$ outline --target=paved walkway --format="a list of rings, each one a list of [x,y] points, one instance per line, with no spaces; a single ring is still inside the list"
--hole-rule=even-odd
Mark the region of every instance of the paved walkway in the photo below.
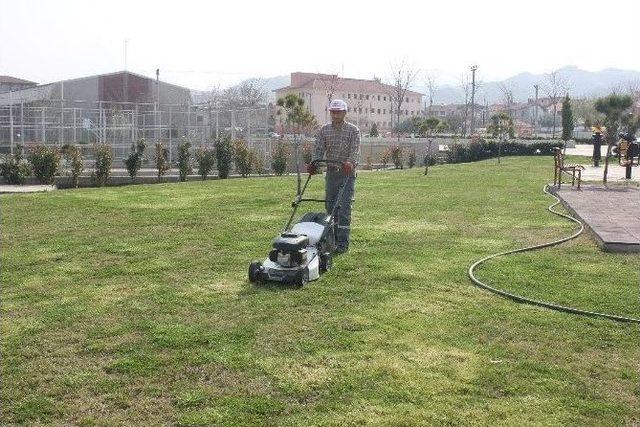
[[[578,191],[575,187],[566,186],[554,191],[564,204],[576,217],[580,218],[593,233],[599,246],[605,250],[613,252],[640,252],[640,188],[634,185],[622,186],[611,186],[607,188],[601,185],[586,184],[582,186],[582,190]]]
[[[22,193],[45,192],[52,191],[57,188],[53,185],[0,185],[0,194],[5,193]]]

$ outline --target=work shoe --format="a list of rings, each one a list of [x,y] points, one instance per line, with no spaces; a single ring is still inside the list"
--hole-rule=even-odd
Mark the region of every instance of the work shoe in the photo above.
[[[343,254],[347,252],[348,250],[348,246],[346,245],[338,245],[336,248],[335,252],[338,254]]]

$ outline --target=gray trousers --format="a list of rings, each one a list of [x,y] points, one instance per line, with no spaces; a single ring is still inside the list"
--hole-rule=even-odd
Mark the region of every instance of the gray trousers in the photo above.
[[[340,206],[336,216],[337,232],[336,241],[337,246],[341,246],[348,247],[349,243],[351,216],[351,203],[354,192],[355,176],[352,176],[349,180],[340,200]],[[341,171],[336,171],[329,169],[326,174],[325,183],[325,205],[327,213],[331,212],[334,206],[340,188],[343,184],[347,177],[343,175]]]

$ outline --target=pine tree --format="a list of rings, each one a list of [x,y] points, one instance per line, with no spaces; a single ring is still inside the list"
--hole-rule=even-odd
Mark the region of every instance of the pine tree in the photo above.
[[[566,145],[566,141],[570,140],[573,134],[574,126],[574,120],[572,111],[571,107],[571,103],[568,95],[566,95],[562,105],[562,140],[565,141],[565,147]]]

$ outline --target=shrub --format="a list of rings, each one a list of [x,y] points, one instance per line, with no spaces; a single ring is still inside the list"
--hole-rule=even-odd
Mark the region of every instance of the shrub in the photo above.
[[[78,188],[79,184],[79,177],[82,173],[84,169],[83,159],[81,149],[75,145],[67,144],[62,147],[62,152],[66,160],[70,167],[70,172],[72,183],[75,188]]]
[[[383,168],[387,169],[386,168],[388,163],[391,157],[391,149],[390,147],[386,147],[381,156],[381,161]]]
[[[233,158],[233,150],[230,136],[226,135],[218,139],[215,144],[215,152],[218,168],[218,175],[220,179],[227,179],[231,169]]]
[[[100,187],[106,184],[110,175],[112,162],[112,151],[110,146],[102,143],[94,144],[95,160],[95,170],[92,176],[93,176],[94,182],[96,186]]]
[[[198,172],[204,181],[213,168],[215,164],[215,150],[201,145],[196,151],[195,156],[196,161],[198,165]]]
[[[8,184],[15,185],[21,185],[25,183],[27,177],[31,174],[31,169],[27,161],[22,157],[22,146],[18,145],[13,155],[7,155],[3,156],[0,166],[0,173],[7,182]]]
[[[156,151],[155,156],[156,166],[158,173],[158,180],[160,180],[170,168],[170,166],[168,158],[169,154],[167,149],[166,149],[161,142],[157,142],[155,148],[156,146]]]
[[[192,173],[191,160],[191,152],[190,154],[191,142],[184,140],[179,143],[178,148],[178,160],[179,178],[181,182],[186,181],[188,175]]]
[[[276,148],[273,155],[272,162],[272,167],[275,174],[279,176],[283,175],[286,171],[287,167],[287,160],[289,156],[289,149],[287,145],[282,141],[277,143]]]
[[[136,176],[142,165],[143,158],[143,154],[146,147],[146,143],[144,139],[140,139],[132,148],[133,150],[125,160],[124,162],[126,166],[128,172],[133,182]]]
[[[409,168],[413,168],[415,166],[416,162],[416,155],[415,150],[411,150],[408,156],[408,166]]]
[[[241,175],[243,177],[247,177],[251,173],[253,166],[253,162],[255,158],[255,152],[252,157],[252,152],[249,148],[247,142],[242,140],[236,140],[233,144],[234,158],[236,169]]]
[[[310,143],[304,143],[302,148],[302,152],[303,162],[306,164],[310,164],[312,160],[313,150],[313,145]]]
[[[402,147],[398,145],[393,145],[390,149],[391,160],[392,160],[396,169],[402,169],[403,167],[404,155],[404,151]]]
[[[557,142],[541,142],[528,145],[516,142],[506,142],[499,144],[495,141],[488,141],[481,139],[476,142],[470,142],[467,146],[457,143],[451,144],[447,153],[447,163],[457,163],[478,161],[490,158],[497,157],[500,150],[500,156],[546,155],[553,155],[555,147],[563,145]]]
[[[254,169],[257,174],[262,175],[266,174],[265,163],[262,154],[252,149],[251,153],[254,157],[253,162],[254,160]]]
[[[39,145],[33,149],[28,158],[32,166],[33,173],[37,179],[42,184],[52,184],[54,180],[55,175],[57,175],[60,167],[61,158],[60,151],[57,147],[50,147],[43,145]]]

